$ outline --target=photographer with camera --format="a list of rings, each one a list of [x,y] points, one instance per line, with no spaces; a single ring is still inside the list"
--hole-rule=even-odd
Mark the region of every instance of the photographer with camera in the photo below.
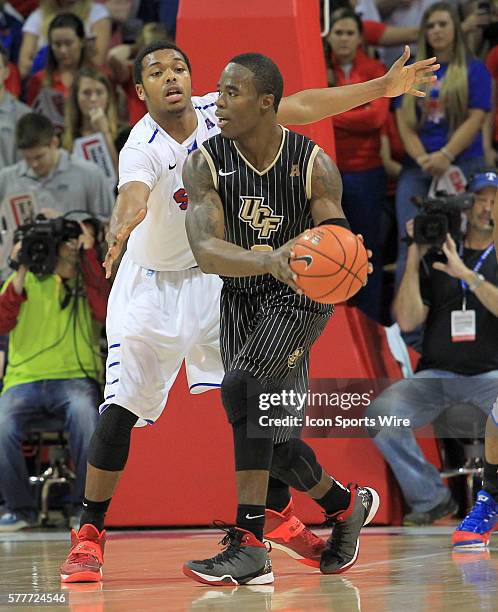
[[[402,240],[406,223],[415,213],[412,201],[413,196],[425,196],[429,191],[432,182],[446,176],[451,166],[456,165],[466,178],[484,167],[484,149],[481,131],[487,114],[491,109],[491,77],[484,64],[468,55],[458,15],[452,5],[446,2],[435,2],[425,11],[420,28],[420,34],[417,46],[417,59],[436,56],[441,68],[436,72],[437,81],[431,86],[425,98],[409,99],[408,95],[395,101],[398,128],[406,153],[397,186],[396,203],[399,242],[395,284],[398,286],[406,264],[406,245]]]
[[[7,197],[30,192],[36,194],[36,199],[41,209],[49,209],[60,214],[64,214],[76,209],[88,211],[89,216],[109,218],[114,201],[111,189],[107,185],[104,173],[94,163],[74,157],[64,150],[59,148],[59,142],[51,121],[43,115],[35,113],[29,113],[20,118],[16,126],[16,141],[23,160],[0,170],[0,203]]]
[[[367,415],[376,420],[377,426],[371,430],[375,443],[390,466],[399,483],[410,511],[404,518],[404,525],[427,525],[442,517],[456,512],[457,506],[435,467],[426,460],[413,434],[413,430],[431,423],[451,404],[472,403],[488,413],[496,397],[498,378],[498,267],[493,242],[492,210],[498,187],[498,175],[492,171],[475,175],[467,191],[474,194],[472,207],[465,211],[467,226],[462,235],[448,233],[441,248],[446,261],[435,255],[436,247],[426,242],[437,238],[443,227],[452,227],[453,206],[462,206],[461,197],[446,197],[447,221],[442,223],[444,216],[436,212],[430,224],[426,213],[407,223],[407,233],[410,237],[406,267],[394,305],[396,319],[402,331],[411,331],[424,323],[424,335],[420,366],[414,377],[398,381],[382,393],[370,406]],[[409,420],[409,427],[382,427],[382,416],[393,416]],[[436,201],[437,210],[441,209],[445,197]],[[418,229],[413,240],[413,225]]]
[[[52,220],[40,219],[20,229],[21,241],[16,243],[11,254],[11,266],[16,270],[3,286],[0,296],[0,334],[9,333],[9,357],[0,404],[0,493],[5,502],[5,511],[0,520],[0,532],[15,531],[37,524],[37,511],[21,446],[32,419],[47,416],[62,418],[68,431],[71,454],[76,467],[76,481],[72,496],[74,511],[80,506],[84,491],[88,443],[96,426],[102,368],[98,342],[100,327],[105,322],[106,308],[110,287],[94,247],[95,241],[93,226],[90,222],[80,223],[58,218]]]

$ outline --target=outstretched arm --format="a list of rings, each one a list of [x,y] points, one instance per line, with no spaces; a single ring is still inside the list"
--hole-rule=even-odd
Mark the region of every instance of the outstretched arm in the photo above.
[[[197,150],[188,157],[183,169],[183,181],[189,197],[189,204],[186,217],[186,228],[188,240],[196,260],[203,272],[230,277],[243,277],[270,274],[293,287],[293,274],[288,265],[291,247],[286,245],[276,251],[268,252],[251,251],[224,240],[224,211],[220,197],[215,189],[210,169],[206,160],[201,151]]]
[[[380,97],[394,97],[407,93],[420,97],[426,96],[424,91],[417,89],[419,85],[432,82],[437,78],[431,74],[439,68],[435,57],[406,65],[410,55],[410,48],[406,46],[403,54],[385,75],[362,83],[336,87],[304,90],[281,100],[277,117],[279,123],[296,125],[311,123],[346,111],[369,102]]]

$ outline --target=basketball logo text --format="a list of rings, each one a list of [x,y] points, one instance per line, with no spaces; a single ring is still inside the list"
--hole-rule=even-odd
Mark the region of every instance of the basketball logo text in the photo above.
[[[261,197],[241,196],[242,201],[239,218],[245,222],[249,223],[252,228],[258,231],[258,238],[268,238],[274,232],[278,230],[281,225],[284,217],[280,215],[275,215],[270,207],[263,204],[265,198]]]
[[[318,245],[322,239],[323,235],[318,231],[316,229],[313,231],[309,231],[309,230],[303,235],[302,240],[306,241],[310,241],[314,246]]]

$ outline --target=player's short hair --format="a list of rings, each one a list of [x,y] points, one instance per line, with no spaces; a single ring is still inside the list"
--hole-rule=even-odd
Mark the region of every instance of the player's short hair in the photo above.
[[[0,42],[0,57],[3,58],[3,63],[5,68],[9,63],[9,57],[6,49]]]
[[[172,42],[164,40],[166,41],[156,41],[140,49],[137,54],[134,61],[134,80],[135,84],[143,84],[142,73],[143,68],[142,64],[143,60],[148,54],[161,50],[169,50],[169,49],[177,51],[182,55],[187,66],[189,73],[192,74],[191,65],[189,59],[185,52]]]
[[[274,97],[274,109],[276,113],[283,94],[283,77],[277,65],[268,57],[258,53],[244,53],[231,58],[230,63],[235,63],[243,66],[250,70],[254,75],[254,81],[256,89],[259,94],[272,94]]]
[[[36,147],[47,146],[51,143],[55,133],[54,127],[51,121],[46,117],[38,113],[28,113],[20,118],[16,126],[16,137],[17,147],[21,150],[30,149]]]

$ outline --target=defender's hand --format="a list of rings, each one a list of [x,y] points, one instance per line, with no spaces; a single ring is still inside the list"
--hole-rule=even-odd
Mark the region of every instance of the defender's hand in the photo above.
[[[405,65],[410,57],[410,49],[407,44],[402,55],[393,65],[384,77],[386,85],[385,97],[395,97],[407,93],[419,97],[425,97],[427,93],[416,88],[420,85],[433,82],[438,78],[432,73],[438,70],[440,65],[436,63],[436,57],[434,57],[416,62],[410,65]]]
[[[115,235],[109,232],[106,238],[108,246],[108,250],[103,263],[102,264],[106,271],[106,278],[111,278],[112,268],[114,263],[119,257],[122,251],[124,244],[131,233],[136,226],[143,221],[147,213],[147,209],[141,209],[129,223],[123,224],[120,230]]]

